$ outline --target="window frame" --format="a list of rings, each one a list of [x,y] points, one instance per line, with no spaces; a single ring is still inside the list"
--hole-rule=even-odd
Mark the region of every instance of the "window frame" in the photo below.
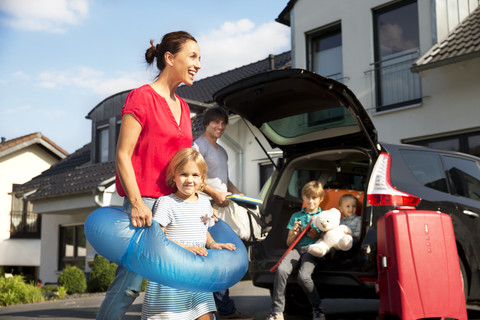
[[[77,224],[73,225],[60,225],[58,231],[59,238],[58,245],[58,270],[60,271],[64,269],[67,265],[73,265],[78,266],[81,270],[85,270],[86,252],[85,256],[79,255],[79,242],[80,237],[83,237],[83,242],[85,246],[85,253],[86,251],[86,245],[87,241],[84,232],[84,224]],[[66,254],[66,230],[72,228],[73,228],[73,257],[67,257]]]
[[[376,111],[379,112],[394,110],[398,108],[419,105],[422,101],[422,92],[420,75],[412,72],[408,66],[408,72],[412,73],[409,75],[415,80],[415,84],[410,84],[410,80],[405,83],[409,83],[407,88],[400,92],[402,101],[385,104],[383,96],[389,87],[384,85],[386,76],[381,74],[387,68],[391,68],[396,65],[398,67],[402,63],[406,63],[410,62],[413,64],[420,56],[420,31],[418,28],[418,46],[414,49],[405,50],[394,57],[390,57],[382,60],[379,48],[380,44],[379,40],[380,34],[378,27],[379,21],[379,17],[383,14],[405,7],[414,3],[417,4],[417,14],[418,12],[418,0],[406,0],[396,2],[390,5],[379,8],[372,11],[373,27],[373,42],[374,62],[371,64],[373,68],[374,82],[375,91],[374,93],[376,104]],[[418,92],[418,96],[413,92],[413,98],[408,98],[403,91],[409,92],[410,88]],[[403,78],[399,77],[392,77],[393,80]],[[417,24],[418,22],[418,13],[417,15]],[[410,60],[407,56],[411,56]],[[400,60],[400,62],[392,62]]]
[[[478,154],[472,153],[471,154],[472,148],[469,143],[469,139],[473,137],[480,136],[480,131],[469,131],[471,132],[466,132],[447,135],[442,136],[428,139],[416,139],[418,140],[406,139],[402,140],[402,143],[406,143],[416,145],[423,146],[440,150],[446,150],[433,146],[429,145],[429,143],[440,142],[450,140],[458,140],[459,150],[447,150],[449,151],[462,152],[460,153],[470,154],[474,156],[480,157],[480,151]]]
[[[10,239],[41,239],[41,215],[37,214],[33,212],[33,206],[31,202],[23,199],[23,195],[17,195],[12,193],[12,202],[10,216]],[[29,228],[28,222],[29,217],[35,219]],[[21,217],[19,222],[16,227],[14,221],[17,217]],[[12,190],[19,185],[14,184]]]
[[[314,62],[315,49],[314,44],[317,39],[326,38],[336,34],[340,34],[341,44],[342,57],[341,62],[341,72],[339,73],[328,75],[319,74],[325,77],[334,79],[335,80],[341,82],[345,79],[343,69],[343,54],[342,29],[341,22],[339,21],[332,24],[317,30],[310,32],[306,34],[306,40],[307,68],[309,71],[316,72]]]

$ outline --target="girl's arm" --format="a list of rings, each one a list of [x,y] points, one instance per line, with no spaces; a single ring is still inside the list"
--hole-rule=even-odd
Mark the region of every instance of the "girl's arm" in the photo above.
[[[124,114],[122,119],[120,133],[117,145],[116,158],[115,157],[116,168],[120,181],[130,202],[132,207],[130,215],[133,227],[151,226],[152,212],[144,203],[142,199],[131,160],[132,155],[142,129],[140,124],[132,114]]]
[[[171,241],[175,243],[189,251],[197,255],[206,256],[208,255],[206,248],[204,248],[196,246],[187,246],[176,241],[169,239]],[[163,226],[161,226],[162,229],[165,234],[165,227]]]
[[[230,243],[216,243],[207,230],[207,236],[206,247],[210,249],[227,249],[232,251],[236,250],[236,248],[234,244]]]

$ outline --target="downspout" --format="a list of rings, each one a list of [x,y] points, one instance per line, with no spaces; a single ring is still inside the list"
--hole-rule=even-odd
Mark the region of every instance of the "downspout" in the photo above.
[[[243,188],[244,175],[243,174],[244,170],[243,169],[243,150],[240,144],[239,144],[232,138],[225,133],[221,136],[222,141],[224,139],[232,146],[234,150],[238,155],[238,163],[240,180],[236,186],[240,190],[244,189]]]

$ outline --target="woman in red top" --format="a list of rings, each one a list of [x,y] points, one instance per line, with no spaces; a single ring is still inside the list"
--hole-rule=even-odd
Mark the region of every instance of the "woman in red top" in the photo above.
[[[130,213],[133,227],[151,226],[152,218],[152,207],[156,198],[172,193],[166,182],[166,167],[171,157],[178,149],[192,147],[192,137],[190,113],[187,103],[175,94],[176,88],[182,83],[192,86],[194,77],[200,68],[200,49],[195,39],[188,32],[179,31],[166,34],[160,44],[154,45],[152,40],[145,54],[146,62],[151,65],[155,60],[159,73],[154,82],[135,89],[127,96],[122,112],[122,120],[116,154],[117,179],[116,184],[119,195],[124,196],[124,210]],[[139,293],[143,278],[119,265],[116,272],[115,278],[108,290],[97,315],[97,319],[119,319],[124,315]]]

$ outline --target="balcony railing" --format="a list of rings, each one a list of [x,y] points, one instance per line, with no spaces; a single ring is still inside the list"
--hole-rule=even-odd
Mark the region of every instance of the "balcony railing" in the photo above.
[[[391,56],[387,59],[375,62],[371,64],[373,68],[365,73],[374,73],[375,77],[376,99],[377,111],[382,111],[415,104],[421,102],[421,84],[420,77],[417,73],[413,73],[410,69],[413,64],[419,56],[419,51],[415,50]]]
[[[11,211],[11,212],[10,238],[40,238],[40,230],[41,222],[40,215],[32,212],[15,211]]]

